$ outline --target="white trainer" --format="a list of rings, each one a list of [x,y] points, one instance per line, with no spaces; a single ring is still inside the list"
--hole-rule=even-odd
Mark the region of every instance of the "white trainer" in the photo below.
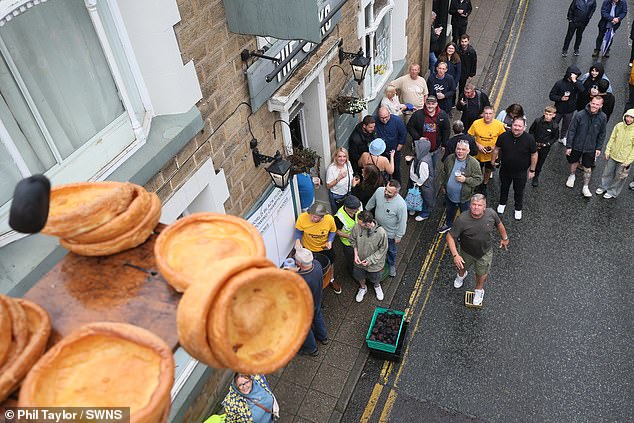
[[[473,300],[473,304],[477,306],[479,306],[482,304],[484,295],[484,290],[482,289],[475,289],[475,294]]]
[[[606,190],[600,187],[598,187],[595,192],[597,195],[601,195],[605,193],[606,191]]]
[[[582,189],[582,193],[584,197],[588,198],[592,197],[592,194],[587,185],[584,185]]]
[[[522,218],[522,211],[520,210],[515,210],[514,212],[514,216],[515,220],[521,220]]]
[[[499,204],[497,207],[497,213],[499,214],[503,214],[505,211],[506,205]]]
[[[468,271],[466,272],[465,272],[464,276],[460,277],[459,275],[456,275],[456,277],[454,280],[454,288],[456,288],[457,289],[462,287],[464,282],[464,280],[467,276],[468,275]]]
[[[576,177],[575,174],[570,174],[566,182],[566,186],[573,189],[575,181]]]
[[[367,292],[367,288],[359,288],[358,292],[355,299],[358,303],[362,302],[364,297]]]
[[[384,298],[384,294],[382,290],[382,288],[380,284],[376,284],[378,285],[374,285],[374,288],[377,300],[382,301]]]
[[[605,194],[603,196],[604,199],[610,199],[615,198],[615,196],[607,192],[605,192]]]

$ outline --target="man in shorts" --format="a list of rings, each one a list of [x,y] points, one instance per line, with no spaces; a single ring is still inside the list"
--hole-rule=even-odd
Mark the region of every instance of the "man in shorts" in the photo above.
[[[490,106],[485,106],[482,113],[482,118],[475,120],[468,130],[468,134],[475,137],[478,150],[476,158],[480,163],[483,170],[483,186],[478,190],[486,193],[486,188],[494,167],[491,163],[492,152],[496,144],[498,136],[506,132],[506,130],[503,123],[494,118],[494,109]]]
[[[388,248],[388,237],[386,231],[375,222],[373,214],[369,211],[362,211],[357,216],[357,223],[352,229],[349,240],[353,248],[354,254],[354,260],[353,277],[360,285],[356,298],[356,302],[361,302],[367,292],[366,281],[373,284],[376,296],[379,301],[383,300],[384,296],[380,283],[382,272],[386,259]]]
[[[471,199],[469,213],[462,213],[456,220],[451,229],[447,234],[446,241],[453,258],[454,264],[459,271],[454,281],[454,288],[461,288],[468,273],[468,269],[473,265],[476,273],[476,284],[473,305],[482,305],[484,294],[483,288],[489,273],[493,255],[492,242],[492,235],[497,230],[501,238],[499,248],[508,249],[509,241],[506,230],[497,213],[492,209],[486,207],[486,197],[481,194],[475,194]]]
[[[570,165],[570,173],[566,182],[566,186],[573,189],[576,177],[575,173],[580,162],[584,169],[582,193],[584,197],[588,198],[592,197],[589,185],[596,158],[600,156],[603,143],[605,139],[607,123],[607,117],[601,109],[603,105],[603,98],[600,96],[596,96],[591,99],[589,103],[585,108],[574,115],[566,136],[566,152],[567,160]]]

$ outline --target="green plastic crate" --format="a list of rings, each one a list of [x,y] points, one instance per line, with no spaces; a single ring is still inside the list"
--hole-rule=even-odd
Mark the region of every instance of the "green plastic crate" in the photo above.
[[[377,307],[374,312],[370,326],[366,335],[366,343],[369,348],[386,352],[393,353],[396,351],[400,338],[402,331],[405,313],[401,311]],[[378,341],[370,340],[371,332],[376,322],[377,315],[388,312],[402,316],[401,317],[401,322],[395,344],[389,344],[383,343]]]

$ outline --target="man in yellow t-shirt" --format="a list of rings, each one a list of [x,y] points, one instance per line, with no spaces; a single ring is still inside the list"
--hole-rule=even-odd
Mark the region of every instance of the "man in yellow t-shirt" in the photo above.
[[[334,266],[335,255],[332,246],[337,230],[333,216],[327,213],[327,209],[325,205],[318,203],[314,203],[307,212],[300,214],[296,222],[296,234],[295,249],[305,248],[314,253],[320,253],[326,255],[330,261],[331,265]],[[330,282],[336,294],[340,294],[342,291],[341,285],[332,278]]]
[[[491,162],[491,154],[496,144],[498,136],[506,132],[506,130],[502,122],[494,119],[494,109],[490,105],[483,108],[482,118],[475,120],[467,132],[475,138],[478,149],[478,153],[475,157],[480,163],[483,173],[483,190],[485,191],[492,172],[494,168]]]

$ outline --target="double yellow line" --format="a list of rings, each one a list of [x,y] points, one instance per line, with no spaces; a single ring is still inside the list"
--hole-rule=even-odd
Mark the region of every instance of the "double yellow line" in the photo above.
[[[521,0],[517,10],[521,13],[516,13],[501,61],[506,68],[500,81],[500,72],[496,75],[491,92],[491,98],[495,98],[494,109],[498,110],[506,85],[511,65],[525,20],[528,7],[529,0]],[[410,321],[417,305],[429,274],[444,236],[438,233],[427,253],[416,281],[405,312],[405,318]],[[394,367],[394,363],[386,361],[383,365],[377,382],[374,387],[361,418],[360,423],[367,423],[373,415],[385,385],[387,386]],[[408,356],[410,344],[408,343],[402,355],[402,359],[379,418],[379,422],[386,422],[392,410],[398,395],[396,388],[402,371]],[[423,313],[431,294],[432,289],[445,254],[448,247],[444,243],[421,308],[416,318],[414,326],[410,328],[409,336],[411,339],[418,330]]]

